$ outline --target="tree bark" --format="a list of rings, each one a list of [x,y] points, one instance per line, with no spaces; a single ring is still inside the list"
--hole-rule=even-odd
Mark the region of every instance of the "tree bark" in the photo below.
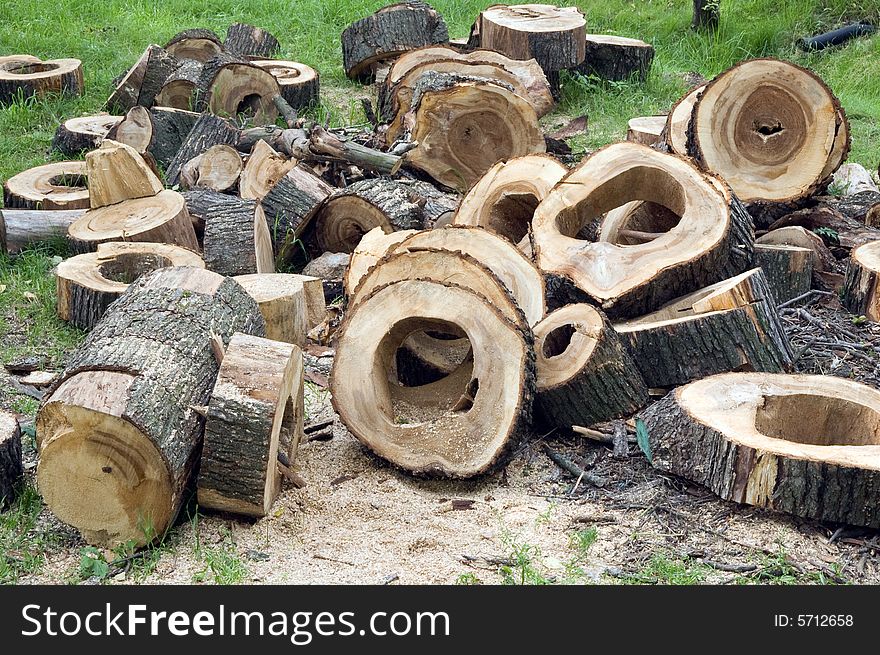
[[[0,65],[0,105],[12,102],[20,95],[25,99],[53,94],[81,96],[84,90],[82,63],[79,59],[59,59],[34,62],[26,62],[19,60],[8,60]]]
[[[180,61],[176,69],[169,74],[155,98],[155,104],[159,106],[191,111],[194,107],[194,99],[202,73],[204,64],[194,60],[185,59]]]
[[[187,59],[205,63],[223,51],[223,46],[217,34],[209,29],[195,28],[182,31],[175,35],[164,46],[166,50],[181,60]]]
[[[0,252],[15,253],[34,243],[51,240],[57,238],[66,238],[68,229],[71,224],[85,213],[86,209],[70,210],[32,210],[10,209],[3,208],[0,212],[0,233],[5,234],[5,248],[0,248]]]
[[[109,131],[123,119],[121,116],[114,116],[103,114],[68,119],[59,125],[53,138],[51,149],[69,157],[78,157],[84,152],[98,147]]]
[[[841,302],[852,314],[863,315],[871,321],[880,321],[880,290],[877,285],[878,273],[880,269],[880,241],[876,241],[861,246],[853,251],[849,260],[844,283],[841,293]]]
[[[226,51],[240,56],[267,59],[276,56],[280,49],[280,44],[276,37],[266,30],[246,23],[235,23],[229,26],[223,45]]]
[[[720,20],[720,4],[721,0],[694,0],[693,7],[692,29],[697,30],[717,30]]]
[[[261,204],[267,219],[277,261],[287,261],[292,255],[292,242],[300,237],[306,229],[317,211],[333,189],[303,165],[300,164],[291,169],[262,199]]]
[[[253,60],[251,63],[267,71],[274,76],[279,85],[282,97],[295,110],[305,109],[320,104],[320,81],[318,72],[309,66],[297,62],[277,60]]]
[[[813,271],[813,254],[811,250],[794,246],[784,246],[755,244],[755,264],[763,270],[777,305],[804,294],[811,288]]]
[[[117,85],[114,91],[105,103],[105,107],[109,110],[121,113],[126,112],[133,107],[139,105],[148,108],[152,106],[157,95],[168,77],[179,64],[178,59],[171,53],[157,45],[151,44],[145,51],[134,65],[125,75]]]
[[[40,454],[37,481],[45,502],[61,520],[79,529],[88,542],[110,548],[128,542],[143,545],[164,534],[178,512],[199,453],[203,421],[193,407],[206,405],[219,367],[210,343],[217,336],[227,344],[235,331],[262,336],[265,324],[255,303],[235,281],[201,269],[170,268],[147,274],[134,283],[97,324],[81,347],[71,355],[68,366],[51,389],[36,419]]]
[[[227,120],[210,114],[203,114],[195,123],[168,166],[166,173],[166,181],[168,185],[173,186],[179,183],[181,168],[187,162],[208,150],[212,146],[219,144],[234,145],[238,142],[240,130]]]
[[[0,511],[10,506],[16,497],[19,482],[23,476],[21,437],[18,421],[14,414],[0,411]]]
[[[256,125],[269,125],[274,123],[279,113],[273,99],[281,93],[279,84],[270,73],[237,56],[224,52],[219,54],[204,64],[197,87],[195,109],[202,112],[207,111],[216,115],[234,120],[241,115],[251,118]]]
[[[655,55],[653,46],[640,40],[614,36],[594,35],[586,35],[585,60],[574,70],[584,75],[593,75],[601,79],[611,81],[625,81],[634,79],[643,84],[647,81],[648,75]]]
[[[201,116],[193,112],[164,107],[155,107],[149,110],[138,106],[132,108],[121,122],[109,132],[108,138],[129,145],[141,154],[149,153],[163,170],[167,170],[175,156]]]

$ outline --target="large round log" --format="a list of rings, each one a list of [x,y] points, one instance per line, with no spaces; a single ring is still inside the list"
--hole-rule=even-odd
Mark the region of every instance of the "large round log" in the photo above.
[[[34,97],[42,97],[49,94],[60,94],[78,96],[83,95],[84,89],[82,62],[78,59],[63,59],[29,62],[13,59],[0,64],[0,104],[7,104],[19,97],[26,99]]]
[[[648,402],[648,391],[641,375],[614,330],[600,311],[587,304],[572,304],[554,311],[535,326],[535,344],[538,393],[536,408],[541,419],[546,425],[569,431],[572,425],[587,426],[612,419],[632,415]]]
[[[278,60],[252,60],[252,64],[269,72],[277,81],[283,98],[293,109],[305,109],[320,104],[320,80],[318,72],[309,66],[298,62]]]
[[[423,280],[407,280],[379,288],[347,313],[339,334],[331,379],[332,402],[341,419],[354,436],[380,456],[403,469],[420,474],[465,478],[485,473],[500,465],[528,433],[535,386],[534,356],[531,332],[503,318],[498,310],[474,292],[453,285]],[[419,387],[405,387],[393,380],[397,349],[412,332],[427,330],[464,333],[472,346],[473,358],[443,380]]]
[[[234,120],[241,116],[251,119],[257,125],[272,125],[279,114],[273,99],[281,93],[280,86],[271,73],[245,60],[227,53],[221,53],[204,64],[198,85],[196,109]]]
[[[636,80],[641,83],[646,83],[655,52],[652,45],[637,39],[607,35],[587,35],[585,42],[585,54],[584,61],[574,69],[583,75],[593,75],[603,80],[616,81]]]
[[[0,237],[6,237],[0,239],[0,253],[15,253],[34,243],[49,241],[56,238],[66,238],[70,224],[82,217],[86,209],[68,210],[32,210],[3,208],[0,212]]]
[[[420,145],[406,155],[409,164],[424,171],[441,184],[463,192],[498,161],[545,151],[545,142],[532,105],[506,87],[488,80],[443,73],[426,72],[415,84],[411,111],[404,117],[404,129]]]
[[[125,112],[137,105],[148,107],[152,106],[157,95],[168,77],[179,65],[179,60],[170,52],[155,44],[151,44],[132,67],[122,78],[118,83],[114,91],[105,103],[106,108],[112,111]]]
[[[21,438],[19,423],[15,415],[4,411],[0,411],[0,510],[6,509],[14,500],[17,494],[18,486],[23,474]]]
[[[90,330],[103,316],[108,306],[120,296],[140,276],[158,269],[171,266],[205,268],[204,261],[195,253],[182,247],[157,243],[108,242],[99,244],[96,252],[77,255],[60,263],[56,269],[57,305],[58,317],[84,330]]]
[[[195,28],[181,31],[172,37],[165,45],[165,50],[179,59],[183,60],[187,59],[205,63],[223,51],[223,46],[217,34],[210,29],[202,28]]]
[[[568,169],[551,155],[534,154],[498,162],[474,183],[463,199],[452,221],[456,225],[468,225],[484,227],[526,250],[534,211],[552,189],[567,173]]]
[[[193,112],[167,107],[155,107],[149,110],[140,106],[135,106],[129,110],[123,120],[110,130],[107,136],[115,141],[129,145],[142,155],[149,153],[162,170],[167,170],[175,156],[201,116]]]
[[[649,387],[671,387],[717,373],[742,370],[772,372],[786,372],[792,369],[792,352],[776,311],[776,299],[771,292],[761,269],[753,269],[738,276],[675,300],[653,313],[614,326]]]
[[[426,3],[417,0],[389,5],[347,27],[341,34],[344,70],[349,79],[367,79],[373,75],[375,63],[396,57],[404,52],[427,45],[447,42],[449,37],[447,27],[441,15]]]
[[[182,195],[172,190],[164,190],[155,196],[130,200],[88,211],[68,227],[68,235],[73,252],[78,253],[95,251],[98,244],[110,241],[129,241],[167,243],[198,251],[199,247],[192,223]]]
[[[89,193],[86,176],[86,163],[82,161],[68,161],[47,164],[26,170],[8,179],[4,185],[4,205],[10,208],[56,210],[84,209],[89,207]]]
[[[298,421],[302,423],[302,416],[297,417],[295,399],[301,395],[303,382],[302,354],[298,346],[236,332],[226,349],[207,408],[204,439],[197,482],[199,507],[255,517],[265,517],[281,490],[281,477],[278,466],[279,454],[290,463],[290,449],[281,446],[285,442],[290,445]]]
[[[831,376],[786,375],[755,373],[733,373],[711,377],[680,388],[644,411],[642,417],[647,428],[653,466],[704,485],[726,500],[772,509],[812,519],[875,528],[880,527],[880,462],[876,453],[880,428],[880,392],[860,383]]]
[[[51,148],[66,156],[79,156],[83,152],[97,148],[112,128],[122,121],[124,117],[105,114],[79,117],[69,119],[63,122],[57,129],[53,139]]]
[[[280,49],[280,44],[277,38],[265,29],[244,23],[235,23],[229,26],[223,46],[226,51],[243,57],[269,58],[274,57]]]
[[[852,314],[863,315],[871,321],[880,321],[880,286],[878,286],[878,275],[880,275],[880,241],[874,241],[861,246],[853,250],[848,263],[845,280],[841,293],[841,302]]]
[[[184,498],[184,492],[198,458],[203,422],[195,407],[206,405],[219,367],[212,348],[213,339],[227,343],[235,332],[263,335],[263,320],[255,303],[235,281],[198,268],[168,268],[142,276],[111,307],[80,348],[71,355],[67,367],[47,395],[35,422],[40,455],[36,479],[46,505],[63,521],[79,529],[88,542],[107,547],[129,544],[143,545],[164,534],[176,516]]]
[[[153,197],[164,189],[162,183],[140,154],[131,146],[105,138],[99,148],[87,153],[85,160],[86,166],[85,171],[88,182],[88,193],[92,209],[116,204],[128,200]]]
[[[197,120],[183,141],[166,169],[166,182],[172,186],[178,184],[182,166],[215,145],[222,144],[234,146],[238,141],[241,132],[231,122],[220,117],[209,114],[202,114]]]
[[[702,173],[685,160],[632,142],[611,145],[592,154],[561,181],[537,208],[532,222],[538,266],[553,279],[554,286],[571,286],[600,304],[612,317],[631,317],[653,311],[669,300],[739,273],[751,267],[753,235],[750,218],[735,196],[718,179]],[[608,212],[634,201],[651,202],[669,211],[645,214],[643,224],[639,213]],[[602,225],[601,241],[592,242],[576,238],[581,229],[606,212],[610,213]]]
[[[814,252],[808,249],[794,246],[762,244],[756,243],[754,248],[755,264],[763,270],[769,286],[772,291],[778,305],[799,296],[810,290],[812,282]]]
[[[371,178],[356,182],[335,192],[325,201],[315,217],[315,236],[319,249],[324,252],[353,252],[363,235],[376,227],[380,227],[386,232],[423,228],[423,215],[420,206],[413,201],[411,190],[405,185],[388,178]]]

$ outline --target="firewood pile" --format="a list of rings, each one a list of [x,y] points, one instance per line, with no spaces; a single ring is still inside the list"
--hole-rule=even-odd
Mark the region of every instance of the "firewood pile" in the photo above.
[[[567,74],[643,82],[649,74],[654,48],[634,39],[588,34],[580,11],[543,5],[493,6],[479,14],[467,39],[450,39],[443,17],[419,0],[389,6],[349,26],[341,35],[343,69],[351,79],[373,83],[376,101],[363,104],[370,125],[332,128],[299,115],[318,101],[318,73],[302,63],[274,59],[283,48],[273,35],[252,25],[234,24],[224,39],[207,29],[186,29],[163,46],[153,45],[115,82],[104,114],[65,120],[51,146],[72,159],[25,171],[5,182],[0,247],[12,253],[34,242],[63,234],[75,254],[57,267],[58,316],[89,333],[47,391],[37,417],[38,485],[50,509],[95,544],[146,543],[170,527],[192,485],[202,507],[254,517],[265,516],[285,481],[301,486],[295,454],[303,432],[303,354],[309,340],[335,352],[329,386],[334,410],[350,433],[377,455],[411,474],[466,478],[498,470],[536,433],[633,429],[653,466],[703,483],[724,498],[813,518],[880,527],[876,456],[860,447],[880,445],[880,390],[834,377],[796,375],[803,350],[789,342],[790,311],[806,300],[839,294],[847,310],[880,321],[880,194],[873,180],[847,161],[850,139],[845,110],[814,73],[778,59],[747,60],[691,90],[663,116],[632,119],[626,140],[574,161],[561,141],[586,125],[545,136],[538,119],[551,111]],[[0,481],[21,473],[16,424],[0,417]],[[0,64],[1,73],[44,66],[23,55]],[[832,182],[849,186],[841,200],[827,195]],[[837,508],[846,497],[859,497],[858,508]]]

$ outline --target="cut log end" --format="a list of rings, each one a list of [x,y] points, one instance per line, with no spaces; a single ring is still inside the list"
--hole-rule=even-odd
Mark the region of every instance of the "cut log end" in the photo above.
[[[880,321],[880,288],[877,283],[880,272],[880,241],[874,241],[859,247],[852,251],[848,265],[845,279],[841,294],[841,301],[850,312],[857,315],[863,315],[872,321]]]

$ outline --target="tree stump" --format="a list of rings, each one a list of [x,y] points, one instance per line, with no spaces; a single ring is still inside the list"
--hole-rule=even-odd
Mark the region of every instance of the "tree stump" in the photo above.
[[[856,315],[863,315],[870,320],[876,322],[880,321],[880,289],[877,284],[878,272],[880,268],[880,241],[874,241],[861,246],[853,250],[848,263],[845,280],[841,293],[841,302],[849,311]]]
[[[152,171],[143,158],[133,147],[106,138],[99,148],[87,153],[85,161],[85,171],[88,182],[88,191],[90,202],[90,207],[94,209],[134,199],[152,197],[163,191],[164,187],[156,174]]]
[[[362,279],[372,267],[398,244],[417,232],[417,230],[406,230],[386,233],[382,227],[377,227],[368,231],[360,240],[354,249],[344,277],[344,293],[348,298],[352,295]]]
[[[182,31],[172,37],[164,47],[169,53],[182,60],[187,59],[205,63],[222,52],[223,46],[217,34],[210,29],[196,28]]]
[[[276,56],[280,50],[280,44],[276,37],[266,30],[246,23],[235,23],[229,26],[223,46],[226,51],[243,57],[250,57],[267,59]]]
[[[301,236],[323,203],[334,190],[304,165],[300,164],[290,169],[272,188],[263,198],[261,203],[268,221],[276,258],[281,261],[287,261],[292,255],[293,241]]]
[[[144,52],[139,59],[118,83],[114,91],[105,103],[105,107],[112,111],[125,112],[137,105],[151,107],[166,80],[178,66],[180,61],[172,53],[152,43]]]
[[[694,0],[693,5],[693,15],[691,27],[695,30],[717,30],[720,20],[720,0]]]
[[[396,57],[404,52],[428,45],[448,42],[448,30],[442,16],[426,3],[417,0],[389,5],[352,24],[343,31],[341,37],[344,69],[348,78],[366,80],[372,76],[375,64]]]
[[[165,80],[160,90],[155,97],[155,105],[189,111],[195,107],[194,99],[202,73],[204,64],[194,60],[185,59],[180,61],[178,66]]]
[[[629,141],[652,147],[661,142],[661,134],[667,122],[667,115],[660,115],[658,116],[638,117],[629,120],[626,140]]]
[[[223,144],[218,144],[186,163],[181,170],[180,181],[181,187],[186,189],[205,188],[221,192],[230,190],[237,185],[243,166],[241,156],[234,147]]]
[[[79,156],[82,152],[97,148],[112,128],[122,121],[124,117],[102,114],[93,116],[86,116],[68,119],[59,125],[53,138],[51,149],[57,151],[66,156]]]
[[[603,80],[616,81],[636,80],[642,84],[646,82],[655,55],[653,46],[641,40],[623,37],[606,35],[587,35],[585,42],[585,57],[583,62],[575,68],[576,72],[586,75],[593,75]]]
[[[24,99],[35,97],[39,98],[51,94],[59,94],[75,96],[82,96],[84,89],[82,62],[77,59],[64,59],[30,62],[13,59],[0,64],[0,104],[10,103],[20,96]]]
[[[211,147],[218,144],[235,145],[238,141],[240,130],[223,118],[209,114],[203,114],[198,118],[166,169],[166,181],[169,185],[173,186],[179,183],[180,173],[184,164],[206,151]]]
[[[545,424],[567,432],[574,425],[586,426],[635,413],[648,402],[648,390],[638,370],[614,330],[600,311],[587,304],[572,304],[553,312],[535,326],[535,342],[537,381],[537,412]]]
[[[276,273],[237,275],[235,279],[257,303],[266,323],[266,338],[305,347],[307,332],[321,321],[314,322],[314,315],[326,314],[322,284],[319,279],[300,275]],[[317,311],[314,306],[316,299],[314,292],[317,287],[317,298],[321,308]]]
[[[56,210],[84,209],[89,207],[89,192],[86,179],[86,163],[82,161],[68,161],[47,164],[26,170],[8,179],[4,186],[4,206],[10,208]]]
[[[193,112],[165,107],[155,107],[149,110],[143,107],[136,106],[128,111],[124,119],[109,132],[108,137],[115,141],[129,145],[142,155],[149,153],[160,167],[166,171],[201,116]]]
[[[0,233],[3,237],[0,241],[0,253],[14,253],[19,251],[33,243],[47,241],[57,238],[66,238],[69,226],[85,213],[86,209],[68,210],[33,210],[9,209],[3,208],[0,212]]]
[[[295,399],[302,397],[303,379],[302,354],[298,346],[244,334],[236,333],[232,338],[225,352],[207,409],[204,442],[198,476],[198,502],[200,507],[254,517],[266,516],[282,488],[278,460],[281,453],[290,461],[291,440],[302,433],[302,413],[297,411]],[[283,444],[282,433],[287,431],[287,448]]]
[[[221,53],[204,64],[198,84],[196,110],[206,111],[219,116],[232,119],[242,116],[253,120],[255,125],[268,125],[274,123],[279,113],[273,99],[281,93],[280,86],[271,73],[245,60],[226,53]]]
[[[241,173],[239,183],[239,193],[242,198],[261,201],[272,188],[296,165],[296,161],[287,158],[277,152],[265,141],[261,139],[254,145]]]
[[[880,392],[863,384],[831,376],[734,373],[710,377],[678,389],[644,411],[642,417],[647,427],[653,466],[706,486],[725,500],[782,511],[810,519],[876,528],[880,525],[880,501],[877,497],[879,461],[875,453],[880,422]]]
[[[481,226],[503,237],[523,250],[527,249],[532,220],[535,210],[555,185],[568,173],[568,169],[551,155],[534,154],[498,162],[491,168],[472,186],[463,199],[452,221],[456,225]]]
[[[527,434],[535,388],[534,354],[529,331],[503,318],[492,305],[472,291],[449,284],[420,280],[405,280],[378,289],[348,312],[339,333],[331,380],[331,394],[334,408],[352,434],[378,455],[405,470],[419,474],[463,478],[483,474],[502,464]],[[414,331],[464,332],[471,345],[474,357],[453,374],[434,383],[419,387],[404,387],[391,378],[399,345]],[[372,366],[363,366],[364,361],[374,362]]]
[[[812,253],[812,269],[819,271],[834,271],[836,267],[836,259],[831,251],[824,243],[821,237],[801,226],[794,225],[780,228],[769,231],[756,239],[755,244],[766,245],[789,246],[809,249]]]
[[[754,248],[755,262],[763,271],[777,304],[780,304],[803,294],[810,290],[812,282],[814,254],[811,250],[794,246],[761,244],[756,243]]]
[[[252,60],[252,64],[270,73],[275,79],[280,87],[281,95],[292,108],[299,110],[319,105],[320,100],[320,81],[318,71],[304,64],[292,61],[272,60]]]
[[[128,543],[143,545],[164,534],[177,514],[200,451],[203,420],[194,408],[206,405],[219,367],[212,348],[212,339],[228,343],[234,332],[262,335],[265,327],[256,304],[235,281],[198,268],[170,268],[143,275],[116,301],[71,358],[37,415],[36,429],[40,454],[36,480],[44,500],[56,517],[80,530],[87,542],[109,548]]]
[[[372,178],[359,181],[336,191],[325,201],[315,218],[315,237],[320,251],[352,253],[362,236],[377,226],[387,232],[423,228],[422,208],[411,199],[412,193],[408,187],[388,178]]]
[[[58,317],[84,330],[90,330],[103,316],[108,306],[120,296],[140,276],[158,269],[172,266],[205,268],[204,260],[195,253],[182,247],[158,243],[141,243],[109,242],[98,244],[96,252],[80,254],[61,262],[56,269],[57,303]]]
[[[792,370],[792,352],[776,311],[776,301],[761,270],[753,269],[738,276],[677,299],[655,312],[614,326],[649,387],[671,387],[721,372],[747,370],[778,373]]]
[[[275,271],[271,239],[263,210],[257,202],[223,194],[211,189],[201,189],[185,192],[186,208],[191,208],[194,215],[204,217],[204,231],[203,256],[208,269],[225,276],[232,276],[256,273],[271,273]]]
[[[15,415],[4,411],[0,411],[0,511],[10,506],[16,497],[18,484],[23,476],[21,437],[18,421]]]
[[[750,217],[725,185],[716,178],[703,174],[685,160],[631,142],[610,145],[590,155],[553,189],[535,211],[533,228],[538,267],[554,280],[553,285],[569,285],[595,301],[614,319],[641,315],[654,310],[675,297],[738,274],[751,267],[753,234]],[[654,203],[669,211],[643,215],[627,212],[608,212],[636,200]],[[582,228],[607,211],[599,242],[585,241],[577,237]]]
[[[414,87],[412,109],[404,118],[405,132],[420,145],[406,155],[410,165],[423,171],[443,185],[463,192],[498,161],[545,151],[545,142],[537,121],[537,115],[529,103],[506,87],[487,80],[443,73],[428,72],[422,75]]]
[[[68,227],[68,236],[74,253],[94,252],[98,244],[110,241],[126,241],[167,243],[198,251],[199,247],[191,218],[187,211],[183,196],[175,191],[165,190],[155,196],[130,200],[88,211]]]

